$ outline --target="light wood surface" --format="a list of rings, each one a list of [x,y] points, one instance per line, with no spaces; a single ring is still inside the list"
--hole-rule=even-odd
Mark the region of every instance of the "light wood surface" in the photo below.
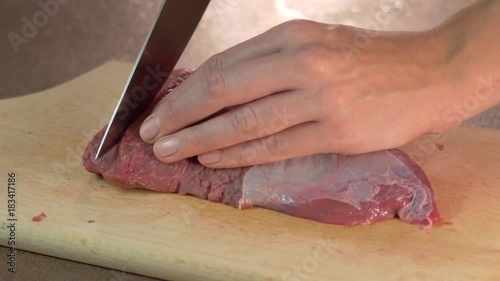
[[[87,74],[50,90],[23,97],[0,101],[0,181],[0,223],[0,244],[7,244],[7,172],[16,172],[16,189],[17,245],[20,249],[170,280],[313,280],[318,281],[341,280],[427,280],[452,281],[475,280],[500,280],[500,131],[463,127],[448,132],[438,141],[445,146],[440,151],[428,135],[402,148],[421,163],[433,186],[438,207],[446,221],[451,222],[426,231],[417,226],[405,224],[396,219],[369,226],[350,228],[313,222],[262,209],[237,210],[225,205],[207,202],[191,197],[137,190],[127,190],[116,187],[85,171],[81,163],[82,152],[89,140],[109,119],[132,65],[118,62],[110,62]],[[47,218],[34,223],[31,218],[43,212]]]

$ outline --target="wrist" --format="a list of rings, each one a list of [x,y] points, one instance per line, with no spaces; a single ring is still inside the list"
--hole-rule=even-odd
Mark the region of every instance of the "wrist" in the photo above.
[[[490,0],[481,0],[465,8],[439,27],[429,32],[428,36],[437,43],[435,50],[440,62],[439,66],[443,76],[443,83],[438,92],[439,96],[436,100],[436,112],[439,119],[432,124],[430,132],[439,132],[451,128],[476,115],[500,103],[500,57],[497,50],[500,45],[500,21],[498,15],[500,11],[500,1]]]
[[[500,18],[498,15],[500,12],[500,1],[494,0],[479,0],[474,3],[460,12],[447,23],[443,28],[451,40],[452,51],[452,58],[447,66],[450,72],[453,73],[454,82],[462,89],[468,93],[475,92],[484,79],[489,81],[488,87],[495,105],[500,102],[500,95],[498,91],[500,88],[500,57],[498,53],[498,49],[500,45]],[[495,94],[492,92],[496,88]]]

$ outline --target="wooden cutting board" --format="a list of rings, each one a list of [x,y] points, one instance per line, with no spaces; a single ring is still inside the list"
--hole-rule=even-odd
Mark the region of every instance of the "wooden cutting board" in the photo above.
[[[192,197],[137,190],[127,190],[116,187],[85,171],[81,163],[82,152],[89,140],[108,120],[131,69],[131,64],[111,62],[87,74],[55,88],[28,96],[0,101],[0,155],[1,245],[7,245],[7,177],[8,172],[16,173],[16,241],[20,249],[170,280],[316,280],[437,280],[441,281],[500,280],[500,131],[463,127],[452,130],[441,136],[437,146],[430,136],[421,138],[403,148],[422,164],[434,188],[438,206],[446,221],[451,222],[426,231],[417,226],[404,224],[397,219],[369,226],[350,228],[313,222],[258,208],[242,211],[220,204],[206,202]],[[38,223],[31,219],[43,212],[47,217]]]

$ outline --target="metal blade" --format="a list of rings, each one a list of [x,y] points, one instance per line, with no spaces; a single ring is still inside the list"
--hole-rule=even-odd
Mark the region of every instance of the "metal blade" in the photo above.
[[[119,101],[114,111],[96,155],[96,159],[103,155],[118,142],[129,125],[141,115],[152,101],[174,68],[192,36],[208,5],[211,0],[164,0],[159,13],[147,37]]]

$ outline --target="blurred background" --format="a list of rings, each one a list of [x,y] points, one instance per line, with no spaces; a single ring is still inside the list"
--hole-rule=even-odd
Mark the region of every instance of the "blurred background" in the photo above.
[[[37,0],[0,0],[0,99],[9,98],[41,91],[67,81],[93,69],[110,60],[134,62],[160,5],[161,0],[41,0],[41,2],[58,2],[58,11],[41,27],[37,29],[34,36],[18,46],[17,54],[10,42],[7,34],[14,33],[21,34],[24,25],[23,18],[31,20],[36,13],[43,10]],[[473,1],[469,0],[437,1],[429,0],[253,0],[212,0],[205,16],[177,67],[196,67],[212,55],[260,33],[282,22],[297,18],[303,18],[331,23],[344,24],[383,30],[424,30],[434,26]],[[21,278],[17,280],[137,280],[153,280],[98,268],[21,252],[19,260],[25,274],[32,272],[34,279]],[[500,129],[500,106],[469,120],[469,124]],[[379,15],[384,15],[385,20],[381,22]]]

